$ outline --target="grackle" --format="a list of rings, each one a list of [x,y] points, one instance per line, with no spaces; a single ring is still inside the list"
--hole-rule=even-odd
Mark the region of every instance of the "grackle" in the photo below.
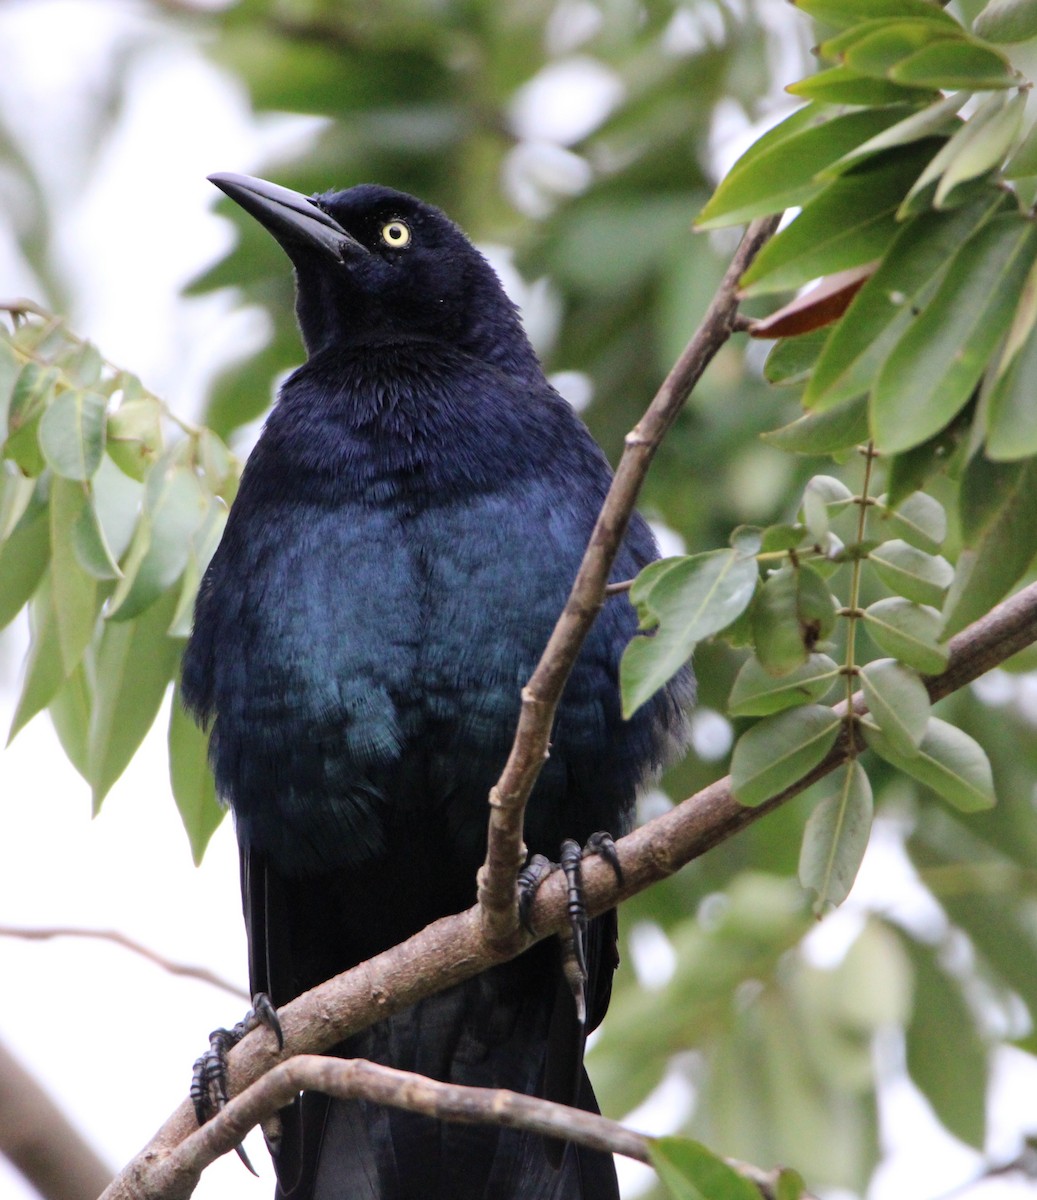
[[[220,795],[235,813],[252,987],[278,1005],[475,901],[475,874],[484,854],[488,792],[505,761],[516,725],[521,692],[561,611],[610,479],[608,463],[582,424],[548,382],[494,271],[458,228],[437,209],[401,193],[371,184],[309,198],[260,180],[224,173],[211,180],[274,235],[296,269],[298,319],[308,358],[286,381],[243,474],[223,539],[203,579],[183,668],[184,702],[211,731],[210,755]],[[287,1111],[273,1151],[280,1197],[290,1200],[607,1200],[618,1195],[611,1157],[518,1131],[446,1123],[360,1101],[344,1102],[308,1094]],[[554,938],[515,959],[382,1021],[334,1049],[341,1056],[366,1058],[453,1082],[541,1095],[597,1110],[582,1062],[581,1032]],[[555,857],[563,840],[629,830],[635,792],[683,743],[694,681],[687,669],[629,720],[621,719],[617,664],[638,623],[628,598],[608,598],[567,683],[552,734],[551,752],[529,803],[524,839],[532,852]],[[616,962],[614,912],[591,922],[585,936],[587,1028],[604,1016]],[[617,581],[634,575],[658,553],[647,524],[635,515],[613,573]]]

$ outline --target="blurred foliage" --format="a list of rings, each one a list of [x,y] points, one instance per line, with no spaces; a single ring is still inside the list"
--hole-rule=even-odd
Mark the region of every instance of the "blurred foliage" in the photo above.
[[[763,369],[759,343],[724,348],[658,453],[641,506],[696,553],[678,573],[640,581],[634,598],[663,625],[719,579],[733,581],[723,598],[752,611],[693,628],[701,695],[694,755],[665,781],[671,797],[685,796],[728,770],[724,731],[740,735],[749,799],[762,800],[785,776],[758,781],[794,730],[812,721],[808,759],[834,728],[823,710],[841,666],[864,664],[883,752],[810,791],[623,908],[625,966],[590,1065],[606,1113],[622,1117],[666,1080],[688,1098],[671,1123],[717,1152],[760,1164],[791,1163],[812,1187],[863,1193],[879,1162],[882,1090],[907,1072],[947,1131],[982,1150],[995,1054],[1037,1051],[1037,742],[1030,676],[1000,672],[993,686],[959,692],[929,711],[916,672],[938,670],[947,571],[981,554],[950,588],[981,614],[1028,570],[1034,551],[1029,479],[1037,406],[1026,386],[1035,349],[1029,171],[1037,170],[1027,97],[1008,61],[1025,66],[1034,2],[994,0],[970,34],[980,3],[938,8],[924,0],[799,0],[800,14],[776,0],[405,0],[391,4],[296,0],[245,0],[216,12],[155,0],[155,12],[243,84],[257,113],[307,113],[325,121],[297,155],[264,165],[264,175],[307,193],[374,179],[442,205],[479,242],[513,249],[528,316],[549,371],[582,373],[593,397],[584,417],[612,458],[706,307],[735,244],[726,231],[691,234],[696,214],[713,223],[803,206],[754,273],[755,291],[781,294],[817,275],[884,262],[851,298],[857,318],[780,341]],[[224,200],[239,242],[192,290],[232,287],[271,313],[273,335],[262,351],[215,381],[200,426],[176,422],[155,397],[48,316],[26,314],[0,342],[4,458],[0,507],[0,620],[29,605],[34,639],[14,730],[45,706],[98,805],[143,734],[174,674],[194,592],[239,470],[225,446],[269,405],[276,376],[300,360],[289,271],[273,240]],[[808,935],[816,923],[797,871],[831,904],[850,886],[875,808],[871,854],[898,884],[890,903],[850,899],[839,917],[843,950],[820,966]],[[173,787],[198,856],[217,818],[201,738],[174,704],[170,733]],[[779,90],[812,71],[809,44],[821,43],[822,71],[795,89],[808,102],[753,149],[715,194],[717,153],[791,102]],[[64,292],[48,256],[47,205],[25,204],[22,249],[56,308]],[[950,728],[990,763],[997,806],[969,813],[990,795],[977,757],[950,787],[938,767]],[[0,127],[0,160],[31,198],[46,192]],[[886,271],[907,298],[893,336],[875,299]],[[697,1152],[663,1144],[666,1176],[714,1171]],[[833,608],[832,594],[870,610],[874,646]],[[122,75],[97,99],[97,129],[117,119]],[[894,458],[863,459],[850,449],[871,433]],[[951,364],[936,395],[923,357],[931,352]],[[928,183],[896,218],[917,177],[938,161]],[[931,335],[962,317],[936,350]],[[840,853],[835,825],[852,830]],[[915,402],[897,407],[902,381]],[[936,624],[918,634],[923,609]]]

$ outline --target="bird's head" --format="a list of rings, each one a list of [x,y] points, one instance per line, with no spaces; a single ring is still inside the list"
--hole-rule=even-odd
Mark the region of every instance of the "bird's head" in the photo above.
[[[242,175],[219,173],[208,178],[270,232],[291,259],[296,271],[298,319],[304,342],[311,356],[328,347],[412,340],[442,342],[511,370],[521,369],[533,356],[514,309],[492,268],[457,226],[438,209],[404,193],[370,184],[308,197],[272,183]]]

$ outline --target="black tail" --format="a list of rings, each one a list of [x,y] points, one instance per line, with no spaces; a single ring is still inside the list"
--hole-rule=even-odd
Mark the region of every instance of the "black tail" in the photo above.
[[[515,1130],[447,1122],[362,1101],[334,1101],[309,1093],[285,1117],[284,1131],[275,1161],[279,1182],[277,1200],[619,1200],[612,1157],[568,1144],[561,1155],[542,1136]],[[561,1030],[571,1040],[576,1023],[558,1019],[558,1005],[572,1007],[572,999],[558,984],[557,950],[550,944],[542,944],[515,962],[505,964],[429,999],[365,1031],[336,1048],[338,1056],[364,1058],[454,1083],[543,1095],[558,1065],[551,1063],[552,1047],[578,1071],[576,1102],[584,1109],[598,1111],[587,1073],[577,1064],[570,1045],[556,1045]]]

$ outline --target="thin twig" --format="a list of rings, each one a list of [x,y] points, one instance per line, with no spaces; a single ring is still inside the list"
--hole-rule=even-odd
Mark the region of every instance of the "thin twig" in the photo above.
[[[190,1136],[182,1145],[191,1166],[168,1157],[154,1172],[159,1186],[165,1195],[180,1195],[212,1161],[238,1146],[250,1130],[291,1102],[300,1091],[317,1091],[344,1101],[358,1098],[447,1121],[520,1129],[573,1142],[606,1153],[617,1153],[649,1165],[651,1139],[597,1114],[507,1090],[454,1085],[364,1060],[301,1055],[280,1064],[231,1102],[215,1118]],[[764,1200],[774,1200],[776,1175],[732,1159],[729,1164],[758,1188]]]
[[[535,939],[519,929],[508,940],[488,939],[477,905],[463,913],[441,919],[410,939],[297,998],[280,1010],[287,1055],[320,1052],[369,1025],[424,998],[520,953]],[[792,798],[846,760],[845,740],[803,779],[758,808],[745,808],[734,801],[729,777],[716,782],[617,842],[617,851],[625,879],[621,890],[610,867],[593,856],[584,862],[584,881],[589,913],[597,914],[659,881]],[[1012,597],[950,641],[948,670],[925,681],[933,701],[949,695],[1037,640],[1037,587],[1035,583]],[[167,1157],[181,1164],[174,1169],[190,1174],[191,1154],[181,1144],[196,1128],[192,1107],[186,1099],[142,1152],[124,1170],[104,1195],[104,1200],[171,1200],[176,1193],[163,1190],[153,1183],[156,1166]],[[237,1094],[279,1062],[274,1036],[264,1028],[248,1035],[229,1055],[231,1094]],[[557,875],[548,878],[538,893],[533,913],[538,938],[565,927],[568,918],[565,882]],[[866,711],[862,696],[854,696],[855,711]],[[834,711],[845,714],[845,701]]]
[[[750,225],[697,332],[674,365],[640,421],[626,437],[624,451],[598,517],[567,602],[535,670],[522,692],[522,703],[513,745],[500,779],[491,791],[487,853],[478,875],[478,902],[490,940],[508,939],[516,926],[515,884],[517,872],[524,860],[523,828],[525,805],[549,752],[549,740],[559,699],[582,645],[605,598],[610,570],[623,540],[636,500],[654,454],[710,360],[730,337],[738,309],[737,282],[778,225],[778,216],[761,218]]]
[[[171,974],[195,979],[221,989],[249,1004],[251,997],[247,990],[234,984],[205,967],[181,963],[167,958],[118,930],[99,930],[71,927],[45,927],[31,928],[0,925],[0,936],[33,941],[40,941],[63,937],[100,940],[112,943],[141,956]]]

